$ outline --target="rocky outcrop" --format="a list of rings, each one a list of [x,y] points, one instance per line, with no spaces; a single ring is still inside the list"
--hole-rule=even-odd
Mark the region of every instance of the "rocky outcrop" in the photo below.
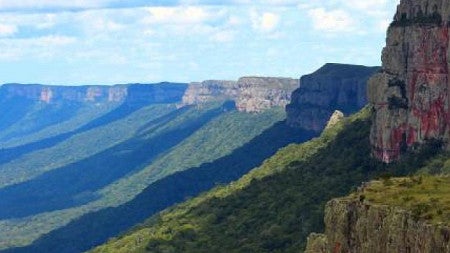
[[[259,77],[242,77],[237,82],[233,81],[222,81],[212,80],[199,83],[191,83],[183,97],[183,105],[201,105],[208,102],[230,100],[234,101],[238,110],[245,112],[257,113],[276,106],[285,107],[289,102],[291,98],[291,94],[298,86],[298,80],[289,78]]]
[[[369,100],[374,109],[374,122],[371,132],[371,142],[374,148],[374,155],[385,162],[388,163],[398,159],[403,151],[422,143],[429,139],[440,139],[447,142],[450,134],[449,61],[449,43],[450,1],[440,0],[402,0],[398,8],[393,21],[388,30],[386,46],[383,51],[382,59],[383,63],[382,71],[371,79],[369,83]]]
[[[182,100],[183,105],[201,105],[209,102],[221,100],[235,100],[238,96],[238,90],[236,81],[207,80],[207,81],[191,83],[185,93]]]
[[[345,116],[341,111],[337,110],[332,114],[332,115],[329,120],[325,128],[326,129],[328,129],[334,126],[342,120]]]
[[[367,101],[366,90],[366,85],[368,78],[380,69],[377,67],[370,67],[340,64],[327,64],[312,74],[304,76],[300,79],[300,88],[295,91],[292,95],[292,101],[287,107],[287,123],[291,126],[319,132],[323,130],[335,110],[339,110],[347,115],[356,112],[366,105]]]
[[[291,95],[294,90],[299,87],[298,79],[284,78],[262,77],[243,77],[238,80],[237,84],[239,92],[236,102],[236,106],[239,111],[252,112],[260,112],[269,108],[277,106],[285,107],[291,100]]]
[[[412,213],[395,207],[380,205],[371,205],[359,200],[343,198],[333,200],[327,203],[325,213],[325,223],[326,229],[324,235],[316,234],[312,234],[308,239],[306,253],[342,253],[352,252],[357,253],[361,252],[368,253],[450,253],[450,228],[444,226],[434,225],[415,219]]]
[[[187,84],[163,83],[158,84],[133,84],[109,86],[60,86],[38,85],[8,84],[0,86],[0,99],[13,99],[17,98],[30,100],[49,104],[61,102],[101,103],[114,102],[126,102],[131,104],[142,103],[173,103],[180,102],[187,88]]]

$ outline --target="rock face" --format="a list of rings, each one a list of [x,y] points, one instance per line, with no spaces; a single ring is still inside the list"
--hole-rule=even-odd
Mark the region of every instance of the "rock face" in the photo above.
[[[383,63],[382,71],[369,81],[369,100],[374,109],[374,122],[371,132],[371,142],[374,148],[374,155],[387,163],[398,159],[402,152],[429,139],[440,139],[448,142],[450,131],[449,64],[449,35],[450,13],[450,1],[440,0],[402,0],[398,8],[393,21],[388,30],[386,46],[383,51],[382,59]]]
[[[243,77],[238,80],[237,84],[239,93],[236,102],[236,106],[239,111],[252,112],[259,112],[272,107],[278,106],[285,107],[291,100],[291,94],[299,85],[298,79],[265,77]]]
[[[18,98],[41,102],[49,104],[61,102],[61,101],[68,102],[95,103],[117,102],[138,103],[144,102],[149,103],[166,103],[179,102],[184,94],[187,87],[187,84],[163,83],[158,84],[135,84],[108,86],[59,86],[37,85],[9,84],[2,85],[0,88],[0,99],[13,99]]]
[[[345,116],[341,111],[337,110],[332,114],[332,115],[329,120],[325,128],[326,129],[328,129],[332,127],[341,121]]]
[[[208,102],[220,100],[233,100],[238,97],[238,93],[237,82],[233,81],[209,80],[200,83],[196,82],[190,84],[183,97],[182,102],[185,105],[201,105]]]
[[[310,235],[305,253],[343,253],[351,252],[357,253],[361,252],[368,253],[450,253],[450,228],[442,226],[428,224],[424,222],[415,220],[411,213],[394,207],[370,205],[357,200],[341,199],[336,199],[327,203],[325,213],[325,235],[315,234]]]
[[[257,113],[265,110],[269,108],[278,106],[285,107],[289,102],[291,98],[291,93],[299,86],[298,79],[266,77],[242,77],[237,82],[233,81],[222,81],[212,80],[199,83],[191,83],[183,97],[183,105],[201,105],[208,102],[215,101],[230,100],[234,101],[238,110],[246,112]]]
[[[322,131],[335,110],[339,110],[348,115],[357,111],[366,105],[367,101],[366,92],[366,83],[370,76],[371,76],[380,69],[377,67],[370,67],[340,64],[327,64],[312,74],[303,76],[300,81],[300,88],[295,91],[292,95],[292,101],[287,107],[287,123],[293,127],[297,127],[318,132]]]

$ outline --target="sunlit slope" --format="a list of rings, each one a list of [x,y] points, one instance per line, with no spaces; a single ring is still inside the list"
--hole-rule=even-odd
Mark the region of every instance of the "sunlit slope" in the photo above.
[[[362,182],[381,174],[388,169],[400,175],[413,172],[422,166],[428,159],[436,154],[436,146],[430,145],[408,156],[399,163],[387,166],[371,158],[369,140],[370,119],[368,110],[364,110],[323,133],[321,137],[300,145],[293,145],[281,150],[261,166],[235,182],[223,187],[218,187],[202,195],[154,216],[141,225],[100,247],[96,248],[93,252],[301,252],[305,245],[307,235],[312,231],[321,231],[323,227],[323,209],[325,202],[334,197],[345,195]]]

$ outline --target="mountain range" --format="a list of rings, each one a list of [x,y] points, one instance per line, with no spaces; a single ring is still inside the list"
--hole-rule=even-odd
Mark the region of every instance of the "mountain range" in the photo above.
[[[313,73],[297,79],[247,76],[235,81],[213,80],[191,83],[127,84],[112,86],[61,86],[6,84],[0,87],[0,252],[262,252],[295,252],[320,253],[361,252],[376,253],[391,252],[450,253],[450,212],[449,193],[450,156],[448,152],[450,99],[448,89],[450,82],[448,66],[450,3],[436,0],[402,0],[388,29],[381,68],[329,63]]]
[[[244,77],[236,81],[208,81],[188,84],[170,83],[80,87],[8,84],[0,87],[2,108],[8,108],[3,115],[10,122],[3,124],[0,134],[2,145],[0,156],[0,194],[2,208],[0,208],[0,246],[7,252],[79,252],[87,250],[126,230],[159,211],[221,184],[225,184],[238,179],[283,147],[291,143],[301,143],[319,134],[321,130],[287,124],[284,108],[291,100],[291,95],[296,88],[304,93],[317,93],[312,87],[316,81],[303,81],[287,78]],[[346,99],[328,107],[319,106],[323,112],[315,119],[323,125],[338,108],[347,112],[358,111],[363,105],[358,100],[365,100],[365,82],[377,68],[334,64],[328,64],[311,76],[323,76],[328,84],[323,87],[323,99],[335,100],[334,91],[338,90]],[[330,69],[348,69],[347,74],[336,75]],[[297,100],[298,109],[310,102]],[[363,98],[353,94],[356,89]],[[14,112],[10,117],[6,112]]]

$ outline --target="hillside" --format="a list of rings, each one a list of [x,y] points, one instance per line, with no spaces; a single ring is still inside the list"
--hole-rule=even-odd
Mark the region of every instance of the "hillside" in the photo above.
[[[0,177],[0,195],[2,207],[0,211],[0,248],[8,252],[81,252],[105,242],[108,238],[116,236],[165,208],[195,196],[212,188],[238,179],[288,144],[304,142],[317,134],[313,131],[287,126],[283,106],[290,100],[290,93],[299,86],[295,79],[281,78],[243,77],[236,82],[224,81],[208,81],[186,85],[162,83],[157,89],[149,85],[123,85],[111,88],[85,87],[64,87],[6,85],[6,101],[17,95],[23,100],[17,100],[15,106],[28,101],[40,106],[38,110],[29,110],[4,132],[15,132],[19,136],[3,140],[4,146],[0,153],[0,168],[4,172]],[[74,103],[83,107],[60,124],[36,125],[33,119],[41,117],[50,108]],[[344,65],[348,71],[340,76],[357,76],[366,80],[373,69],[359,66]],[[353,104],[366,98],[362,92],[357,96],[349,96],[347,102]],[[350,90],[365,83],[353,79]],[[18,127],[23,125],[35,130],[21,133]],[[106,108],[96,114],[88,114],[96,107]],[[305,83],[299,89],[308,90],[309,83]],[[345,97],[348,90],[342,88],[341,95]],[[338,63],[328,68],[341,68]],[[326,75],[330,77],[337,72],[332,71]],[[324,89],[324,101],[329,98]],[[345,87],[347,82],[336,84]],[[165,98],[163,92],[168,92],[169,96]],[[316,96],[320,96],[320,92],[316,90]]]
[[[203,165],[214,169],[213,162],[229,155],[285,118],[284,110],[275,104],[260,113],[238,112],[233,102],[217,99],[200,106],[179,106],[187,86],[180,84],[162,84],[161,89],[167,89],[168,97],[164,98],[164,92],[147,85],[125,86],[127,96],[121,97],[121,101],[109,101],[110,95],[95,96],[96,100],[86,99],[91,88],[57,87],[35,85],[31,86],[9,85],[1,87],[5,105],[10,102],[10,109],[26,107],[25,111],[14,119],[14,124],[7,125],[0,133],[10,137],[4,138],[0,152],[0,193],[1,197],[0,220],[0,249],[27,245],[45,234],[64,226],[82,215],[127,203],[148,186],[171,174]],[[205,177],[204,183],[191,191],[182,192],[153,209],[148,209],[143,206],[136,210],[136,219],[128,219],[126,224],[101,230],[101,236],[95,234],[100,231],[92,231],[92,239],[97,244],[103,242],[101,238],[113,236],[157,211],[198,192],[209,189],[217,183],[224,183],[236,179],[281,147],[289,143],[305,140],[311,135],[305,132],[287,138],[280,136],[289,133],[289,129],[281,128],[270,133],[278,142],[264,143],[263,150],[251,158],[235,153],[232,159],[242,165],[226,171],[223,164],[220,168],[226,173],[217,173],[216,177]],[[42,93],[53,89],[53,97],[42,102]],[[41,124],[38,119],[49,117],[48,124]],[[80,234],[74,234],[72,240],[80,240]],[[90,241],[87,245],[80,243],[81,248],[91,247]],[[64,115],[64,120],[54,115]],[[57,114],[51,113],[58,107]]]
[[[187,202],[156,215],[130,232],[92,251],[95,252],[297,252],[304,248],[307,235],[313,231],[321,231],[323,226],[322,220],[324,203],[331,198],[347,194],[362,181],[366,181],[382,174],[388,169],[399,174],[409,173],[422,166],[428,158],[435,155],[436,151],[433,145],[425,147],[396,164],[386,165],[370,158],[371,151],[369,141],[370,117],[369,110],[365,110],[323,133],[321,137],[300,145],[293,145],[281,150],[261,166],[240,179],[224,187],[219,187]]]

